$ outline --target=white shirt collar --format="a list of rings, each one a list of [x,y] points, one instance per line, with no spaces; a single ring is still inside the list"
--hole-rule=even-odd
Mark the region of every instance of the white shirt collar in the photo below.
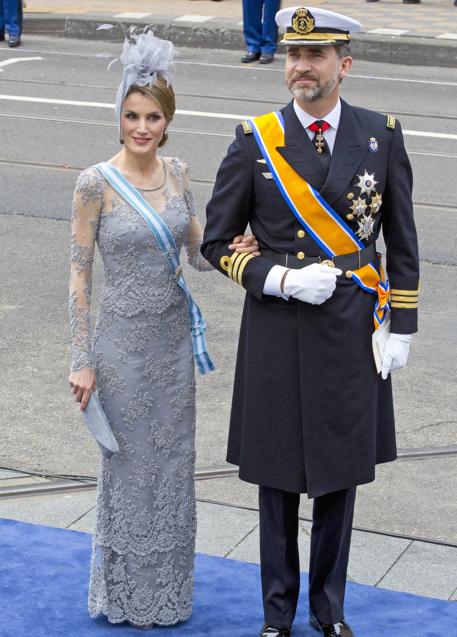
[[[337,130],[339,124],[341,113],[341,102],[338,97],[338,101],[336,105],[325,117],[321,118],[328,122],[333,129]],[[305,111],[297,104],[295,99],[293,103],[294,110],[298,118],[302,125],[305,129],[317,119]]]

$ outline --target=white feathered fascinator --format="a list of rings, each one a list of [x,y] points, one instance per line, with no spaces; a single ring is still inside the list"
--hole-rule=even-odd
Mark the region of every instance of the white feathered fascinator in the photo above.
[[[141,86],[152,86],[159,75],[164,78],[168,85],[172,84],[172,76],[174,69],[175,48],[172,42],[155,37],[147,27],[143,33],[136,34],[133,27],[124,43],[122,54],[119,59],[123,66],[123,77],[116,96],[115,110],[116,118],[120,127],[120,116],[123,102],[130,87],[134,85]]]

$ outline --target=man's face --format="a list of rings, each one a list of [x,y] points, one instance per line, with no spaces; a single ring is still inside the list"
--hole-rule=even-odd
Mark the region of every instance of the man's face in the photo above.
[[[349,56],[339,58],[334,46],[321,46],[303,45],[301,46],[289,46],[287,53],[285,71],[285,77],[288,88],[297,99],[306,102],[314,102],[334,92],[338,95],[340,78],[344,77],[350,70],[353,59]]]

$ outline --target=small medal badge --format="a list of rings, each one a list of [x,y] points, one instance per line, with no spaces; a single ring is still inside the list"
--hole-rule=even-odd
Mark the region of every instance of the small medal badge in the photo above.
[[[371,213],[374,215],[378,213],[381,207],[382,203],[382,197],[379,193],[375,192],[375,193],[371,198],[370,209],[371,207]]]
[[[375,153],[378,151],[379,145],[377,139],[373,137],[370,137],[368,143],[368,147],[370,152]]]

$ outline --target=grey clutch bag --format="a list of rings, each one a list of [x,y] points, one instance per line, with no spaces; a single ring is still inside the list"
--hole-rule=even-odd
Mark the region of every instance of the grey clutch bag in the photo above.
[[[86,424],[89,430],[95,438],[101,449],[102,454],[106,457],[109,457],[113,454],[119,451],[119,447],[102,407],[96,392],[92,392],[89,402],[86,408],[82,413]]]

